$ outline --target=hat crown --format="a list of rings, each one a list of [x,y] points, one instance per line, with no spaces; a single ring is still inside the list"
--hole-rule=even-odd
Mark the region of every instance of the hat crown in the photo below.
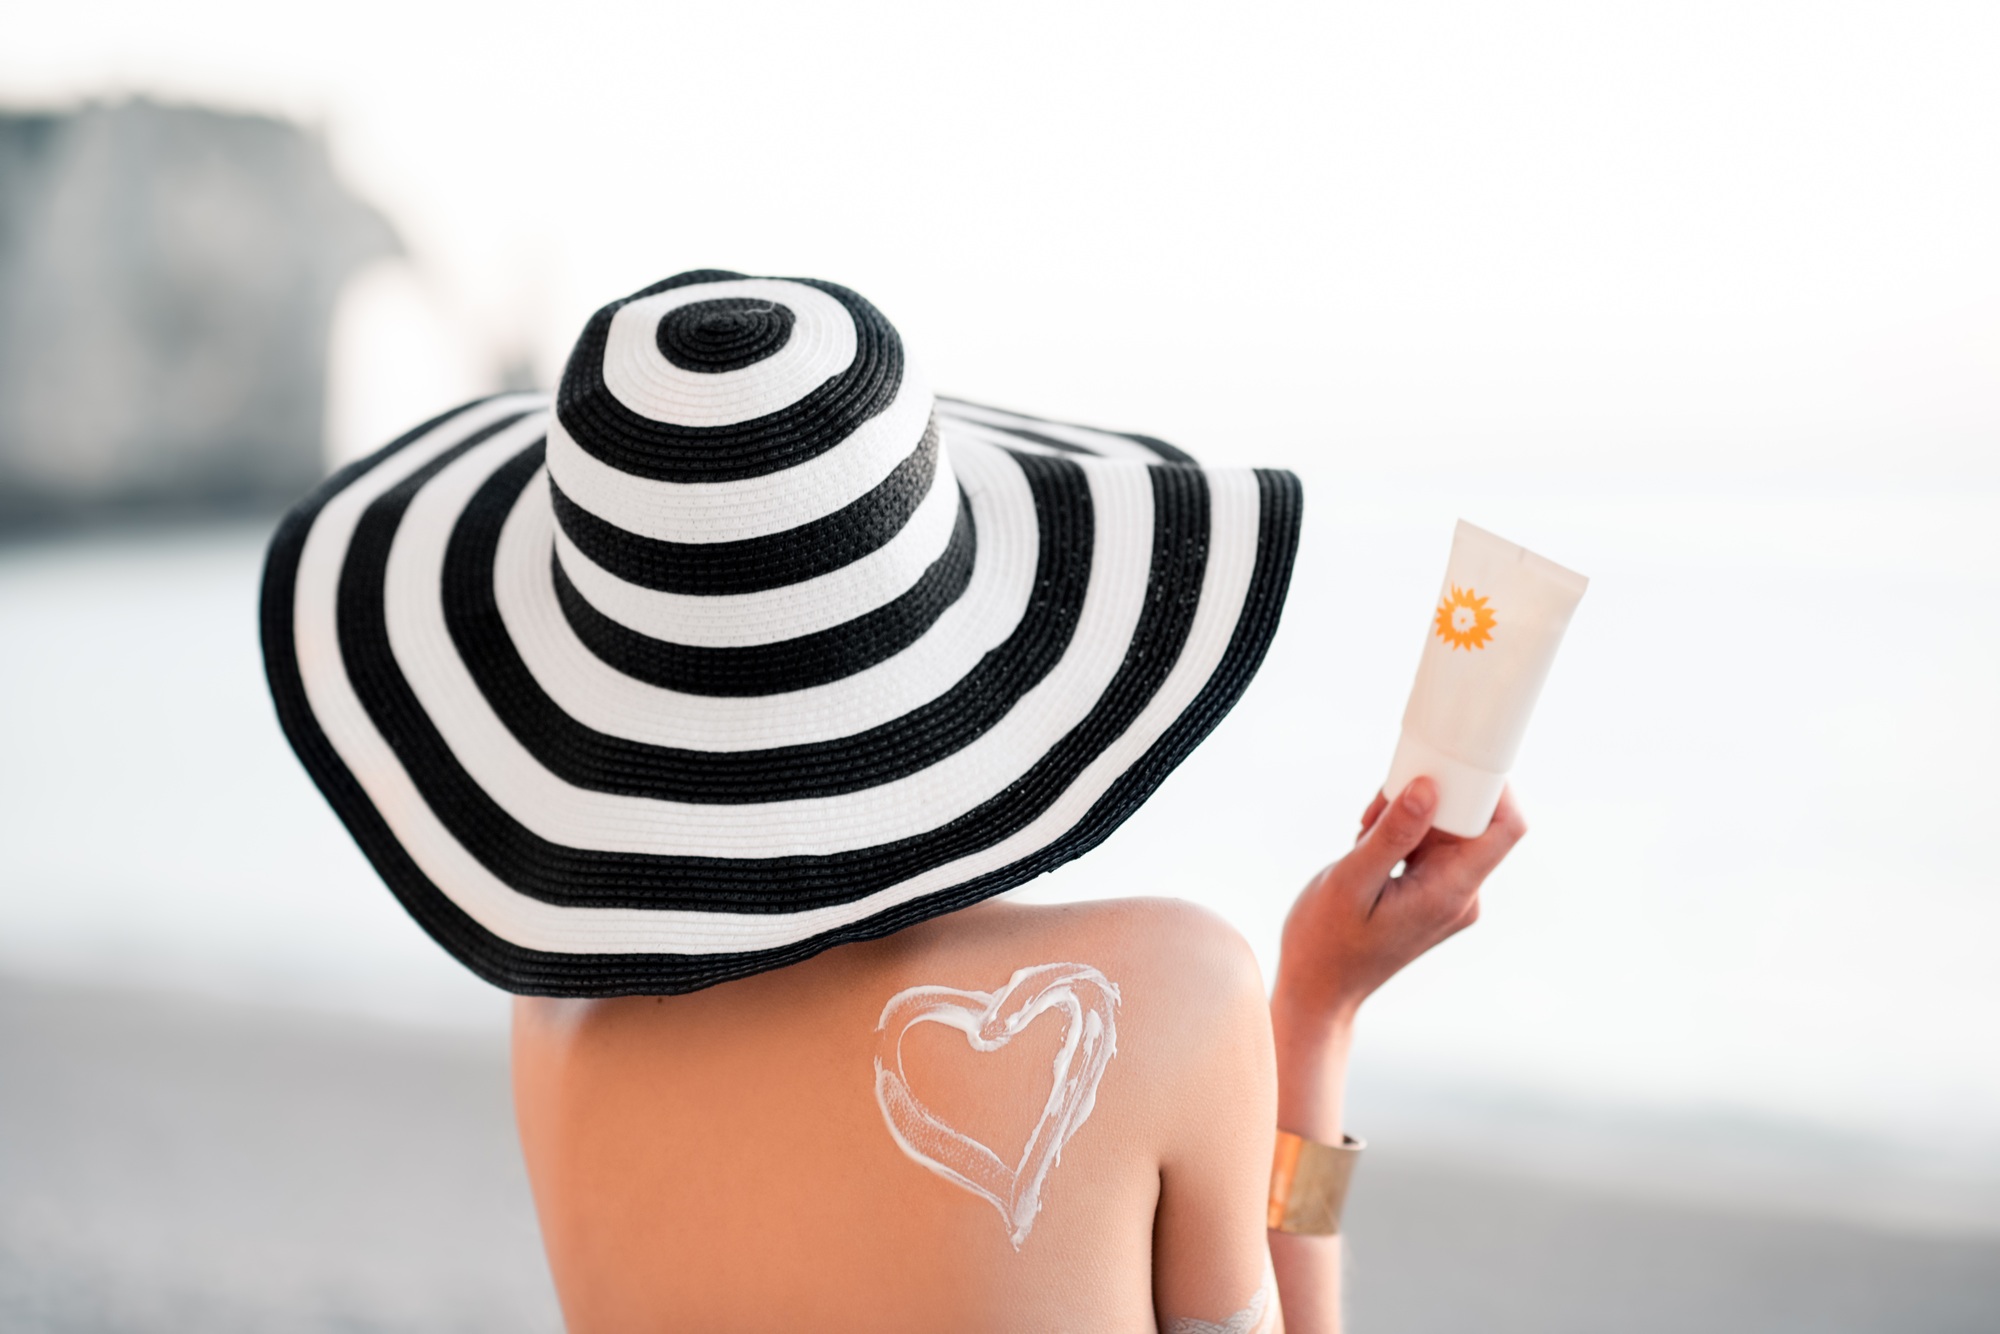
[[[739,480],[780,473],[833,448],[911,389],[927,400],[928,387],[914,383],[898,331],[872,304],[846,288],[816,280],[749,277],[721,270],[698,270],[668,278],[596,311],[577,340],[562,377],[555,408],[563,429],[584,451],[617,470],[650,480],[696,484]]]
[[[857,293],[830,283],[700,270],[666,279],[595,312],[576,343],[559,387],[547,445],[551,492],[561,533],[556,559],[583,599],[609,614],[636,589],[690,596],[750,593],[802,583],[868,559],[871,588],[909,587],[950,540],[957,485],[937,445],[931,391],[910,364],[893,325]]]

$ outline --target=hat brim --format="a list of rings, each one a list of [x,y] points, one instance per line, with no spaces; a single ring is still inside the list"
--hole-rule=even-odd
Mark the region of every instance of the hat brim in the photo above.
[[[278,717],[306,768],[390,888],[431,936],[480,976],[514,993],[589,996],[682,992],[794,962],[838,943],[872,938],[1004,892],[1095,847],[1136,809],[1239,699],[1275,634],[1296,548],[1302,501],[1297,479],[1282,471],[1202,469],[1164,443],[940,399],[937,426],[962,491],[955,565],[945,571],[945,606],[912,642],[877,645],[869,662],[813,666],[804,638],[761,647],[779,675],[746,693],[736,649],[671,647],[589,607],[561,573],[542,457],[549,407],[540,395],[505,395],[448,412],[333,476],[286,517],[270,547],[263,588],[262,639]],[[689,678],[686,652],[722,654]]]

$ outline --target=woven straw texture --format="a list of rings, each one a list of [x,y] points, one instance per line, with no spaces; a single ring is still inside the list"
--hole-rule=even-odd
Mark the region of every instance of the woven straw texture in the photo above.
[[[676,276],[601,309],[584,328],[555,396],[499,395],[445,413],[329,479],[286,517],[269,548],[261,613],[266,666],[281,723],[307,769],[392,890],[429,934],[479,975],[515,993],[596,996],[687,991],[781,965],[975,903],[1064,863],[1105,839],[1218,722],[1248,684],[1276,629],[1299,533],[1301,489],[1284,471],[1203,469],[1164,441],[1070,425],[934,396],[887,319],[856,294],[829,283],[703,271]]]

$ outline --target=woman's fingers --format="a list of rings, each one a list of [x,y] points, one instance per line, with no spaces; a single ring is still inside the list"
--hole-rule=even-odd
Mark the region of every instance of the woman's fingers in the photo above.
[[[1526,822],[1509,789],[1503,789],[1498,805],[1486,831],[1478,838],[1464,843],[1459,851],[1466,867],[1480,882],[1484,880],[1526,833]]]
[[[1379,791],[1362,816],[1359,830],[1356,835],[1357,843],[1373,826],[1388,804],[1388,797]]]
[[[1370,825],[1348,858],[1362,882],[1377,887],[1389,877],[1395,866],[1416,850],[1431,829],[1430,818],[1437,801],[1435,785],[1428,777],[1418,777],[1410,782],[1394,802],[1387,804]]]
[[[1419,869],[1426,891],[1449,901],[1475,899],[1480,886],[1525,833],[1527,825],[1509,790],[1504,790],[1487,830],[1475,839],[1432,840],[1412,860],[1413,869]]]

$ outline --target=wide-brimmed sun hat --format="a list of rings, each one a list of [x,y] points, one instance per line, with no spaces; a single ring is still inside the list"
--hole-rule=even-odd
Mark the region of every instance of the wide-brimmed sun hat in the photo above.
[[[1003,892],[1094,847],[1130,815],[1239,699],[1275,632],[1296,548],[1302,501],[1296,477],[1276,470],[1205,470],[1168,444],[935,397],[887,319],[857,294],[830,283],[699,271],[668,279],[597,311],[579,338],[556,395],[502,394],[449,411],[331,477],[287,515],[270,546],[263,589],[262,642],[279,719],[307,769],[388,885],[431,936],[482,977],[519,994],[596,995],[686,991],[797,961],[835,944],[879,936]]]

